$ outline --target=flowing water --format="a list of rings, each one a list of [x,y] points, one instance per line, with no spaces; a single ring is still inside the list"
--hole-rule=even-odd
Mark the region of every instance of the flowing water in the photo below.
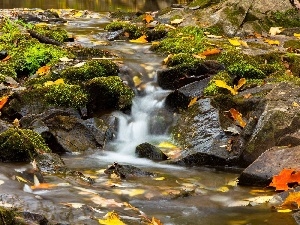
[[[78,155],[64,155],[63,159],[69,168],[78,170],[95,179],[96,183],[90,186],[76,182],[67,177],[46,176],[46,182],[58,185],[52,189],[44,190],[30,190],[22,183],[17,182],[13,179],[15,171],[24,171],[31,166],[26,164],[0,164],[0,190],[1,194],[0,205],[20,207],[24,210],[40,213],[53,220],[62,222],[68,221],[72,224],[99,224],[97,220],[110,211],[118,212],[122,219],[126,220],[127,224],[141,224],[139,220],[141,211],[149,218],[154,217],[160,219],[164,225],[265,225],[292,225],[296,224],[290,213],[272,212],[271,207],[276,201],[270,200],[275,192],[253,187],[243,187],[235,185],[238,172],[226,172],[208,168],[187,168],[153,162],[149,160],[136,158],[134,154],[135,147],[139,144],[146,142],[157,144],[163,141],[169,141],[167,125],[158,123],[158,113],[167,114],[164,110],[164,99],[168,92],[159,88],[155,82],[155,71],[161,67],[162,57],[150,52],[148,45],[141,45],[123,42],[113,42],[111,46],[104,47],[115,52],[124,60],[124,64],[132,69],[132,75],[137,75],[144,81],[145,86],[141,94],[136,94],[130,115],[115,111],[114,115],[118,120],[118,131],[116,139],[107,145],[103,151]],[[94,33],[101,32],[108,21],[104,16],[102,19],[93,20],[77,19],[63,27],[75,35],[79,33],[77,41],[86,46],[95,46],[97,35],[90,35],[92,29]],[[123,180],[116,178],[110,178],[102,171],[114,162],[133,165],[143,169],[155,173],[157,177],[138,178]],[[139,212],[125,205],[124,201],[137,208]],[[173,115],[169,113],[168,117],[172,119]]]

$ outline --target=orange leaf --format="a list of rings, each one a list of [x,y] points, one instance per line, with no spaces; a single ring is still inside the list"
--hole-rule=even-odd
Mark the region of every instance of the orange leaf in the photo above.
[[[299,183],[300,181],[300,171],[296,171],[293,169],[284,169],[277,175],[273,176],[272,182],[268,185],[277,189],[275,190],[288,190],[289,188],[288,184],[293,183]]]
[[[130,42],[137,43],[147,43],[148,41],[146,39],[146,35],[143,35],[137,39],[131,40],[130,41]]]
[[[214,49],[208,49],[202,52],[201,55],[207,56],[212,55],[213,55],[217,54],[221,52],[221,50],[217,48],[212,48]]]
[[[193,105],[197,102],[198,98],[199,97],[196,97],[192,98],[188,106],[189,107]]]
[[[48,73],[50,71],[50,67],[48,66],[42,66],[44,67],[40,67],[37,71],[36,74],[40,75],[44,75]]]
[[[145,19],[146,23],[149,23],[154,20],[153,18],[150,14],[146,14],[143,19],[144,21]]]
[[[299,209],[300,203],[300,192],[290,192],[288,196],[283,203],[282,206],[292,206],[292,204],[297,203]]]
[[[8,61],[11,57],[12,56],[8,55],[3,59],[1,60],[3,61]]]
[[[0,100],[0,109],[2,109],[4,105],[5,105],[8,100],[9,96],[3,96]]]
[[[238,82],[238,84],[236,85],[234,85],[234,90],[237,91],[246,83],[246,79],[245,78],[241,78]]]
[[[56,186],[55,184],[45,183],[40,183],[40,184],[32,186],[31,187],[32,190],[37,189],[50,189]]]
[[[229,111],[233,119],[238,122],[239,125],[244,128],[246,126],[246,122],[243,120],[242,115],[242,114],[235,109],[233,108],[232,107]]]

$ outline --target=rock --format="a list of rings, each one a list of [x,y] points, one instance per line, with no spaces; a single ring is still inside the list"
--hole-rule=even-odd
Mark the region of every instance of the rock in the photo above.
[[[254,129],[249,131],[250,136],[246,138],[246,142],[242,156],[243,164],[247,166],[260,156],[265,151],[270,148],[281,144],[285,144],[289,137],[295,136],[299,131],[300,123],[299,106],[293,106],[294,103],[299,101],[300,90],[299,86],[286,82],[276,84],[272,90],[262,98],[260,102],[257,106],[252,115],[253,118],[259,115],[257,123]],[[297,139],[293,138],[295,140],[294,144],[297,143]]]
[[[67,166],[66,168],[65,164],[59,155],[55,153],[41,153],[43,154],[39,154],[35,159],[37,166],[40,171],[45,174],[54,174],[59,173],[57,174],[65,173],[67,170]]]
[[[211,99],[207,98],[199,100],[192,106],[182,113],[172,129],[172,136],[180,145],[184,151],[176,158],[171,161],[175,163],[191,166],[200,166],[204,165],[219,166],[224,166],[232,164],[240,157],[240,149],[234,150],[228,149],[228,143],[234,138],[224,132],[219,119],[219,111],[211,105]]]
[[[238,179],[240,185],[259,186],[268,186],[271,181],[273,176],[279,174],[282,169],[287,168],[300,169],[300,146],[290,147],[292,148],[286,147],[278,147],[276,146],[264,152],[264,153],[242,172]]]
[[[134,177],[146,177],[150,176],[151,177],[155,176],[155,174],[147,171],[142,170],[134,166],[128,165],[121,165],[115,162],[115,163],[107,168],[104,172],[110,176],[114,174],[115,175],[123,179]]]
[[[170,93],[166,98],[165,102],[166,106],[172,110],[173,111],[178,111],[181,109],[187,109],[190,102],[192,98],[197,97],[199,97],[203,95],[203,91],[204,89],[207,85],[210,79],[211,78],[207,78],[200,81],[196,81],[192,83],[186,85]]]
[[[150,144],[146,142],[141,144],[136,147],[135,153],[138,157],[151,159],[152,160],[166,160],[168,157],[157,147]]]
[[[216,61],[205,61],[207,62],[200,63],[194,66],[186,65],[181,65],[166,69],[158,70],[157,73],[157,81],[158,85],[164,89],[170,89],[172,90],[177,89],[187,84],[197,81],[202,80],[219,71],[224,69],[224,68],[221,64]]]
[[[2,50],[1,52],[0,50],[0,60],[2,60],[8,56],[8,52],[6,50]]]

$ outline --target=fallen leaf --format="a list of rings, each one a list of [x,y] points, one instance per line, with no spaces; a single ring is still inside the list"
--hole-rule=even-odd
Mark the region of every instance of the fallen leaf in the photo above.
[[[79,11],[73,15],[75,16],[73,17],[78,18],[83,16],[83,12],[81,11]]]
[[[73,59],[69,59],[68,57],[63,57],[59,59],[60,61],[65,62],[73,61]]]
[[[56,186],[55,184],[45,183],[41,183],[38,185],[34,185],[30,187],[32,190],[39,189],[50,189]]]
[[[233,108],[232,107],[229,111],[233,119],[238,122],[239,125],[243,128],[245,127],[247,123],[243,120],[242,115],[242,114],[235,109]]]
[[[50,70],[50,66],[46,66],[48,65],[41,67],[37,70],[36,74],[39,75],[43,75],[47,74]]]
[[[294,37],[298,38],[299,40],[300,38],[300,33],[294,33]]]
[[[81,62],[76,64],[72,67],[77,67],[75,68],[82,67],[84,65],[85,65],[86,62]]]
[[[300,205],[300,192],[290,192],[287,198],[286,198],[281,206],[286,206],[291,207],[294,205],[292,204],[297,204],[299,209]]]
[[[277,212],[282,213],[289,213],[293,211],[290,209],[277,209]]]
[[[246,94],[245,94],[242,96],[246,99],[248,99],[252,97],[252,94],[250,93]]]
[[[177,149],[177,146],[169,142],[165,141],[163,142],[162,142],[157,146],[160,148],[166,148]]]
[[[166,58],[163,59],[163,64],[167,64],[173,56],[173,54],[169,54]]]
[[[160,181],[165,180],[165,177],[157,177],[153,178],[153,180]]]
[[[254,37],[258,38],[262,38],[262,35],[256,32],[253,33]]]
[[[15,176],[19,183],[20,182],[28,183],[29,182],[25,179],[19,176]]]
[[[177,25],[181,23],[182,23],[183,19],[175,19],[170,22],[172,25]]]
[[[73,208],[78,209],[85,205],[86,204],[78,203],[60,203],[63,205]]]
[[[234,38],[232,39],[228,39],[228,41],[229,41],[231,45],[236,46],[240,46],[241,45],[240,40]]]
[[[156,218],[152,217],[151,223],[148,225],[163,225],[160,220],[159,220]]]
[[[9,96],[2,96],[4,97],[0,98],[0,109],[2,109],[7,102],[9,98]]]
[[[144,20],[147,22],[145,23],[149,23],[155,19],[149,14],[145,14],[145,17],[144,15],[143,20]]]
[[[11,57],[12,56],[8,55],[3,59],[1,60],[3,61],[8,61]]]
[[[127,195],[131,197],[144,194],[145,192],[145,190],[141,189],[121,189],[123,190],[119,189],[114,189],[114,191],[113,192],[120,195]]]
[[[133,80],[135,87],[136,87],[142,83],[141,77],[140,79],[138,76],[134,76],[133,79]]]
[[[279,46],[280,44],[281,43],[277,40],[265,39],[264,42],[269,44],[270,45],[275,45]]]
[[[289,189],[288,183],[289,184],[294,183],[298,183],[299,185],[300,179],[300,171],[296,171],[293,169],[287,169],[285,168],[281,170],[281,172],[277,175],[273,176],[272,182],[268,185],[277,189],[275,190],[281,190],[285,191]]]
[[[217,48],[212,48],[214,49],[208,49],[204,51],[201,53],[199,54],[206,56],[218,54],[222,51],[221,50]]]
[[[135,43],[147,43],[148,41],[146,39],[146,35],[142,35],[142,36],[136,39],[130,40],[130,42]]]
[[[292,104],[293,107],[299,107],[299,104],[298,103],[294,101]]]
[[[223,37],[224,36],[217,35],[207,34],[206,36],[210,38],[214,38],[218,39]]]
[[[216,87],[217,86],[223,88],[224,88],[230,91],[232,95],[234,95],[238,94],[238,92],[228,85],[226,84],[227,83],[221,80],[215,80]]]
[[[271,35],[275,35],[281,33],[284,29],[281,27],[271,27],[269,31],[269,32]]]
[[[237,85],[234,85],[234,90],[238,91],[246,82],[246,79],[245,78],[241,78],[241,80],[240,78]]]
[[[125,223],[124,223],[120,220],[119,216],[116,212],[112,211],[114,212],[108,212],[104,217],[104,219],[100,219],[98,220],[99,224],[106,225],[125,225]]]
[[[192,106],[193,105],[197,102],[198,98],[199,97],[195,97],[191,99],[188,105],[188,107]]]

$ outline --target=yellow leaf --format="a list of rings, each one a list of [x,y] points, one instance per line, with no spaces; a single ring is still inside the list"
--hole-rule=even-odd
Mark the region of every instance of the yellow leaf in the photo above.
[[[277,209],[277,212],[284,213],[288,213],[293,211],[290,209]]]
[[[44,67],[40,67],[37,71],[36,74],[40,75],[44,75],[48,73],[50,70],[50,66],[42,66]]]
[[[282,206],[292,206],[293,204],[297,204],[299,208],[300,204],[300,192],[290,192],[288,196],[283,203]]]
[[[54,82],[55,85],[64,84],[64,80],[61,78],[59,79],[58,79],[55,81]]]
[[[130,41],[130,42],[135,43],[147,43],[148,41],[146,39],[146,35],[143,35],[137,39],[131,40]]]
[[[300,33],[294,33],[294,36],[299,39],[300,39]]]
[[[240,40],[234,38],[232,39],[228,39],[228,41],[229,41],[231,45],[236,46],[240,46],[241,45]]]
[[[82,11],[78,11],[75,15],[74,13],[74,17],[77,18],[82,17],[83,14]]]
[[[61,78],[59,79],[57,79],[57,80],[53,82],[54,81],[48,81],[44,83],[44,86],[48,87],[46,86],[57,85],[65,83],[63,82],[65,81]]]
[[[165,180],[165,177],[155,177],[157,178],[153,178],[153,180],[162,181],[160,180]]]
[[[151,223],[148,225],[163,225],[160,220],[159,220],[156,218],[152,217]]]
[[[98,220],[99,224],[106,225],[125,225],[125,223],[124,223],[119,219],[119,215],[115,212],[114,211],[112,212],[108,212],[104,217],[104,219],[100,219]]]
[[[281,28],[283,27],[271,27],[269,31],[269,32],[271,35],[275,35],[281,33],[284,29]]]
[[[277,40],[265,39],[264,42],[268,43],[270,45],[275,45],[279,46],[280,44],[281,43]]]
[[[169,142],[163,141],[165,142],[161,142],[158,146],[160,148],[176,148],[178,147],[173,144]]]
[[[245,78],[241,78],[238,82],[238,84],[236,85],[234,85],[234,90],[237,91],[246,83],[246,79]]]
[[[46,81],[44,84],[44,86],[49,86],[54,84],[54,82],[52,81]]]
[[[299,104],[297,102],[293,102],[292,105],[294,107],[299,107]]]
[[[227,83],[221,80],[215,80],[216,87],[217,86],[223,88],[224,88],[230,91],[232,95],[236,95],[238,92],[228,85],[226,84]]]
[[[145,192],[145,190],[141,189],[124,189],[122,190],[118,189],[114,189],[114,193],[121,195],[127,195],[131,197],[144,194]]]
[[[142,81],[138,76],[134,76],[133,79],[134,85],[137,86],[141,84],[142,82]]]
[[[150,14],[146,14],[143,19],[144,21],[145,19],[146,23],[149,23],[154,20],[153,18]]]
[[[169,54],[166,58],[163,59],[163,63],[166,64],[168,63],[173,56],[173,54]]]
[[[189,107],[193,105],[197,102],[198,98],[199,97],[196,97],[192,98],[188,106]]]
[[[25,179],[19,176],[16,176],[16,179],[20,182],[28,183],[26,182],[29,182]]]
[[[176,25],[182,23],[183,19],[175,19],[171,21],[172,26],[173,25]]]
[[[222,192],[228,192],[229,190],[229,188],[225,186],[218,188],[217,191]]]
[[[238,122],[239,125],[243,128],[245,127],[247,123],[243,120],[242,115],[242,114],[235,109],[233,108],[232,107],[229,111],[233,119]]]

